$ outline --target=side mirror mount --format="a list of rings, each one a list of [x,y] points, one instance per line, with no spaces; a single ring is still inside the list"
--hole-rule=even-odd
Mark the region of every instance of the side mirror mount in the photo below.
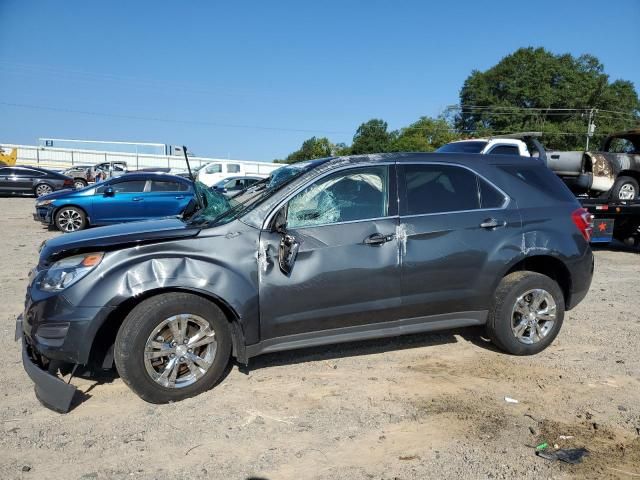
[[[103,193],[105,197],[110,197],[114,196],[115,192],[115,191],[112,186],[108,186],[104,189]]]
[[[272,227],[272,232],[277,232],[283,235],[287,234],[286,233],[287,219],[287,206],[283,206],[278,212],[275,216],[273,220]]]

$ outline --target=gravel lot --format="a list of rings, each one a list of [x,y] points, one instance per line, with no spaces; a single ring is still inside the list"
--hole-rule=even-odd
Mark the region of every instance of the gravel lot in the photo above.
[[[596,273],[589,297],[566,317],[563,330],[551,348],[532,358],[511,357],[497,352],[483,339],[481,330],[455,331],[269,355],[254,359],[247,375],[234,366],[220,386],[198,397],[175,404],[155,406],[138,399],[118,378],[101,381],[75,379],[89,398],[65,416],[44,409],[34,397],[32,385],[21,365],[19,344],[13,342],[15,319],[22,309],[28,270],[36,263],[38,247],[42,240],[57,235],[32,221],[33,198],[0,198],[2,243],[0,254],[0,364],[5,366],[0,394],[0,478],[122,479],[127,478],[324,479],[491,478],[640,478],[640,337],[639,253],[622,249],[601,249],[596,252]],[[533,447],[544,441],[564,447],[586,447],[591,453],[579,466],[556,463],[535,456]],[[506,396],[520,400],[517,404],[504,402]]]

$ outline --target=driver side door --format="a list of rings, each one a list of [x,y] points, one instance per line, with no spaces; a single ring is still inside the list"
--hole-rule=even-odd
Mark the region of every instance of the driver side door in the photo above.
[[[396,198],[395,165],[376,165],[341,170],[321,177],[292,197],[276,214],[276,218],[285,219],[276,232],[273,228],[261,232],[259,284],[261,335],[263,340],[294,335],[370,324],[397,319],[401,304],[399,248],[394,236],[398,225],[397,202],[388,201]]]
[[[132,179],[130,180],[120,181],[114,180],[101,184],[96,188],[96,192],[93,199],[93,212],[91,216],[91,224],[106,224],[123,222],[146,219],[147,215],[145,204],[145,200],[148,195],[146,189],[147,180],[143,179]],[[110,195],[104,192],[109,187],[113,187],[113,194]]]

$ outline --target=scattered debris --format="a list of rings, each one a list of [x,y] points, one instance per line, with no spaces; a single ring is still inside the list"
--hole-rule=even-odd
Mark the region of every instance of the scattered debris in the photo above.
[[[186,456],[193,450],[203,445],[204,444],[199,444],[197,445],[196,445],[190,448],[185,452],[185,456]]]
[[[510,397],[504,397],[504,400],[508,403],[518,404],[519,402],[519,401]]]
[[[404,461],[418,460],[421,458],[417,455],[409,455],[407,456],[399,456],[398,459]]]
[[[547,449],[548,447],[548,443],[544,442],[535,447],[535,450],[538,451],[543,451]]]
[[[553,451],[537,451],[536,454],[540,457],[552,461],[562,461],[566,463],[572,464],[576,464],[581,463],[583,457],[589,455],[588,449],[584,448],[578,448],[574,449],[561,449]]]
[[[537,433],[535,429],[533,427],[529,426],[529,430],[531,434],[535,436]]]
[[[560,434],[559,439],[564,440],[572,439],[575,437],[571,435],[561,435]]]
[[[29,472],[31,470],[31,466],[27,465],[24,465],[21,470],[23,471],[21,472]]]

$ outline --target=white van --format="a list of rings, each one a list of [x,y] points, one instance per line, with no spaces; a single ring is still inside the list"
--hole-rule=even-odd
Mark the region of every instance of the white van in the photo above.
[[[265,178],[274,170],[282,165],[262,162],[221,161],[223,160],[209,163],[200,168],[198,172],[197,179],[201,182],[208,186],[212,186],[225,178],[232,176],[241,176],[250,175]]]

